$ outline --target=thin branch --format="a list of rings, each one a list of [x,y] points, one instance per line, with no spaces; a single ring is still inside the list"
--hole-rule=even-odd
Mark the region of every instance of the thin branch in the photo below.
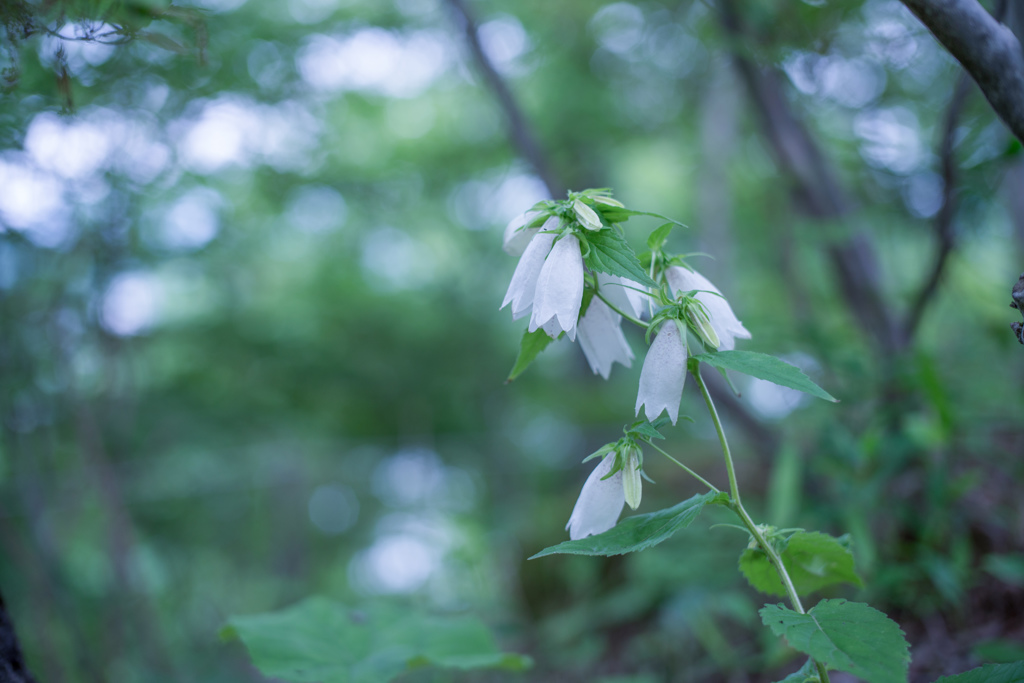
[[[777,69],[762,69],[741,52],[741,48],[753,39],[743,25],[732,0],[722,0],[719,4],[721,23],[734,42],[733,57],[734,64],[754,103],[764,133],[780,166],[791,179],[797,207],[811,217],[827,220],[843,219],[853,210],[853,204],[840,185],[832,168],[805,126],[792,111],[783,92]],[[876,284],[879,279],[877,259],[870,241],[862,234],[856,234],[851,238],[832,244],[825,250],[834,270],[843,299],[865,333],[886,352],[897,351],[905,345],[902,333]]]
[[[1024,50],[1013,32],[985,10],[977,0],[901,0],[908,7],[959,62],[977,83],[994,110],[1019,140],[1024,141]]]
[[[970,77],[964,72],[958,81],[948,109],[940,149],[943,185],[943,203],[935,218],[934,229],[938,243],[935,259],[929,275],[916,296],[906,319],[904,335],[909,340],[913,339],[927,306],[933,299],[951,253],[955,245],[955,236],[953,230],[953,219],[955,208],[956,165],[953,152],[956,130],[970,87]]]
[[[477,26],[464,0],[447,0],[454,13],[459,24],[464,33],[467,44],[480,72],[493,92],[508,121],[510,136],[517,150],[529,163],[546,186],[550,196],[554,198],[565,196],[566,188],[556,181],[549,164],[509,86],[498,72],[484,50],[478,36]]]

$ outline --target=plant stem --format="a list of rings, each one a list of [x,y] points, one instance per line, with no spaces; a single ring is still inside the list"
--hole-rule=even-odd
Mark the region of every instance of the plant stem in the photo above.
[[[699,365],[695,365],[691,372],[700,389],[719,437],[729,478],[731,500],[729,506],[739,517],[758,545],[765,553],[776,570],[795,611],[801,614],[806,613],[793,583],[777,551],[765,538],[763,534],[742,505],[730,449],[718,413],[708,390],[700,374]],[[830,683],[826,666],[821,662],[815,661],[821,683]]]
[[[649,323],[647,323],[626,313],[612,303],[597,289],[595,289],[595,295],[599,298],[615,312],[630,322],[645,329],[649,327]]]
[[[707,481],[691,469],[652,442],[648,442],[653,448],[664,455],[696,479],[706,486],[712,491],[716,493],[720,493],[719,489]]]

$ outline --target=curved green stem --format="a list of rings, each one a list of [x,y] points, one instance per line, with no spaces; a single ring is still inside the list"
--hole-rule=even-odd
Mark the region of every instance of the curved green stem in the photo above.
[[[790,576],[778,552],[765,538],[763,534],[742,505],[730,449],[717,411],[706,385],[700,374],[699,365],[695,365],[691,372],[700,389],[719,437],[729,478],[731,499],[729,506],[738,516],[776,570],[795,611],[801,614],[806,613]],[[827,668],[821,661],[815,661],[821,683],[829,683]]]
[[[626,313],[612,303],[597,289],[595,289],[595,295],[599,298],[615,312],[630,322],[645,329],[649,327],[649,324],[637,318]]]
[[[720,490],[712,484],[707,481],[691,469],[652,442],[648,442],[650,446],[662,454],[680,467],[715,493],[720,493]]]

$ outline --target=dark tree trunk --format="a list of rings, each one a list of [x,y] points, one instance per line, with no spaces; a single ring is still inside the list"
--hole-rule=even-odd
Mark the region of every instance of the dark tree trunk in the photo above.
[[[35,680],[25,666],[24,660],[14,629],[13,623],[7,612],[2,595],[0,595],[0,683],[35,683]]]

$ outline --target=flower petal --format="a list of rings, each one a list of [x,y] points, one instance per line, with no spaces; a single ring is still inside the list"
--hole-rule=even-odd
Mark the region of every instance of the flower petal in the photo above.
[[[512,303],[513,319],[517,319],[529,312],[533,304],[535,291],[538,278],[554,240],[555,234],[542,234],[530,242],[520,259],[512,278],[501,308]]]
[[[735,338],[750,339],[751,334],[738,319],[727,301],[710,281],[699,273],[680,266],[674,266],[666,270],[666,278],[674,294],[695,290],[704,290],[697,293],[694,297],[707,308],[711,323],[721,342],[719,348],[723,350],[731,350],[735,348]]]
[[[605,273],[597,273],[598,285],[603,296],[622,311],[630,312],[638,318],[643,314],[648,297],[638,290],[647,290],[642,285],[624,277],[610,275]]]
[[[630,368],[633,354],[620,327],[621,316],[615,313],[602,301],[595,297],[591,301],[586,313],[579,321],[578,330],[578,341],[593,372],[601,375],[604,379],[608,379],[613,363],[618,362]]]
[[[555,230],[559,224],[559,219],[553,216],[548,218],[540,228],[522,228],[537,218],[541,213],[534,211],[528,211],[512,219],[505,228],[503,239],[503,250],[511,256],[521,256],[532,239],[538,232],[551,230]]]
[[[660,326],[658,334],[647,353],[641,373],[635,410],[638,415],[641,405],[645,405],[645,414],[648,420],[652,421],[660,415],[662,410],[666,410],[673,424],[677,422],[682,390],[685,382],[687,354],[685,339],[681,336],[678,324],[673,320],[668,320]]]
[[[572,235],[567,235],[555,243],[541,269],[536,282],[536,288],[533,299],[533,312],[528,329],[532,332],[541,327],[552,334],[544,325],[553,318],[557,319],[558,329],[565,331],[570,340],[575,341],[577,322],[582,301],[583,287],[583,262],[578,239]],[[534,241],[541,239],[544,235],[539,235]]]
[[[578,499],[566,527],[572,540],[577,540],[606,531],[615,525],[625,503],[621,470],[607,479],[602,480],[610,471],[615,462],[616,455],[613,451],[603,459],[592,472],[584,484]]]

